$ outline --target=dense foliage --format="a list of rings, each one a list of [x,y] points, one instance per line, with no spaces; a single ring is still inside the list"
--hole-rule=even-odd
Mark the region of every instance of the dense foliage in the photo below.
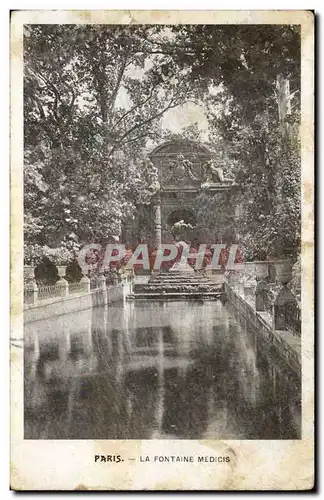
[[[159,28],[145,27],[62,25],[35,25],[26,29],[24,41],[25,76],[24,83],[25,147],[25,240],[30,256],[34,243],[76,249],[82,243],[119,237],[122,223],[134,215],[138,204],[148,203],[155,188],[157,171],[145,158],[145,147],[148,140],[159,136],[161,118],[166,111],[185,101],[190,96],[186,84],[178,80],[181,75],[175,67],[162,64],[167,56],[154,51],[154,43],[146,40],[158,33]]]
[[[217,194],[212,198],[202,191],[196,207],[207,226],[217,228],[221,238],[226,237],[227,228],[234,227],[245,249],[247,259],[291,256],[295,259],[300,247],[300,146],[299,142],[300,98],[300,35],[298,26],[282,26],[266,25],[204,26],[175,27],[177,34],[177,46],[184,48],[175,57],[181,67],[189,66],[192,82],[199,86],[201,98],[207,108],[210,131],[209,147],[214,153],[218,162],[230,176],[234,173],[238,188],[235,198],[231,200]],[[240,209],[238,219],[233,209],[237,203]]]

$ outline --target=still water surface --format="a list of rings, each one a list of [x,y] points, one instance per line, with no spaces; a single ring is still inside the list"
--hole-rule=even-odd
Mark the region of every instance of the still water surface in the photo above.
[[[138,302],[93,309],[30,324],[25,327],[25,439],[296,439],[300,438],[300,380],[269,348],[259,337],[240,323],[228,307],[218,302]]]

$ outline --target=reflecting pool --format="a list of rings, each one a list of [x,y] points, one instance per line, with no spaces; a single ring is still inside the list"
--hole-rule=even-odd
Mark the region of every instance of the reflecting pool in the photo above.
[[[229,308],[220,302],[142,302],[141,301],[93,309],[25,325],[25,439],[300,439],[301,433],[300,380],[257,334],[240,322]]]

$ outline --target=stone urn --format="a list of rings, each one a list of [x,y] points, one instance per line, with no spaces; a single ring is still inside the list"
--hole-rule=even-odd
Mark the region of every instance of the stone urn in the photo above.
[[[61,266],[57,265],[56,267],[57,267],[59,278],[62,279],[65,277],[66,271],[67,266],[65,265],[66,266]]]
[[[86,277],[89,277],[89,272],[91,269],[89,265],[84,265],[86,266],[82,266],[81,271],[82,269],[82,275]]]

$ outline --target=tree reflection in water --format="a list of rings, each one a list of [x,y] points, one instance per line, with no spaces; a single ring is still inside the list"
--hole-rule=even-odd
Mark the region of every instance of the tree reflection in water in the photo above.
[[[300,382],[298,377],[273,354],[264,341],[238,321],[231,311],[219,302],[139,302],[99,308],[25,325],[25,439],[269,439],[300,439]]]

